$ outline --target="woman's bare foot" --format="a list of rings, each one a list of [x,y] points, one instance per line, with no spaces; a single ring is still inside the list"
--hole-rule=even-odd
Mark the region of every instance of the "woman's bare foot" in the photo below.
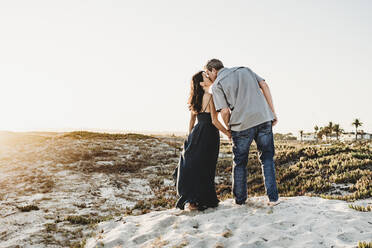
[[[194,203],[188,203],[187,206],[186,206],[189,211],[193,211],[198,210],[198,208],[196,204]]]

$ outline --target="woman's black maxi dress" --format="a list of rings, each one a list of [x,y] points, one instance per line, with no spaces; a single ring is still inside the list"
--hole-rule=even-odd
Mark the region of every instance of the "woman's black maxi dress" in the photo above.
[[[176,185],[179,198],[176,204],[176,208],[184,209],[185,203],[195,203],[200,211],[210,207],[217,207],[219,202],[216,194],[214,181],[217,161],[219,152],[220,138],[218,129],[213,125],[210,113],[204,111],[197,114],[197,123],[193,128],[187,139],[184,143],[183,151],[182,151],[178,165],[178,168],[173,177],[177,178]]]

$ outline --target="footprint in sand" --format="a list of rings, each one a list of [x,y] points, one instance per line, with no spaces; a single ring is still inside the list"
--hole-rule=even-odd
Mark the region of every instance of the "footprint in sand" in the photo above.
[[[282,222],[277,222],[272,224],[271,226],[277,229],[282,230],[287,230],[291,228],[293,228],[297,225],[296,224],[295,222],[287,221],[280,221]]]
[[[157,235],[153,233],[154,234],[143,234],[135,236],[131,239],[129,240],[136,244],[141,244],[147,241],[156,237],[157,237]]]
[[[129,240],[136,244],[141,244],[151,239],[155,238],[159,236],[159,232],[161,232],[165,229],[171,226],[175,223],[177,217],[173,216],[168,216],[164,218],[162,218],[152,225],[145,228],[149,230],[146,234],[142,234],[137,235]],[[139,232],[143,233],[143,230]],[[135,231],[138,232],[138,229]]]
[[[352,233],[342,233],[338,235],[337,234],[337,238],[345,242],[353,242],[355,238],[354,237]]]

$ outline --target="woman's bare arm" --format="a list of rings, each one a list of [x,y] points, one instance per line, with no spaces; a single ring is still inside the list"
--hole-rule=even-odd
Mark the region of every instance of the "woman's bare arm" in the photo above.
[[[191,112],[189,124],[189,130],[188,134],[190,134],[192,130],[193,126],[194,127],[197,114],[192,111]]]
[[[230,139],[231,138],[231,134],[221,123],[218,119],[218,113],[216,111],[214,103],[212,98],[209,104],[209,108],[211,113],[212,121],[212,123],[222,132]]]

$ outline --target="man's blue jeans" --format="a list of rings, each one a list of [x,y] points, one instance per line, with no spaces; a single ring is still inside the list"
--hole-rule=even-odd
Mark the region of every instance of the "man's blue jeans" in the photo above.
[[[234,153],[233,162],[233,192],[236,203],[243,204],[247,198],[247,168],[248,158],[251,142],[255,140],[259,154],[260,162],[261,160],[265,188],[270,202],[271,201],[277,201],[279,197],[277,187],[275,173],[275,166],[273,157],[275,152],[272,128],[272,122],[269,121],[247,129],[242,131],[231,131],[233,144],[233,155]]]

